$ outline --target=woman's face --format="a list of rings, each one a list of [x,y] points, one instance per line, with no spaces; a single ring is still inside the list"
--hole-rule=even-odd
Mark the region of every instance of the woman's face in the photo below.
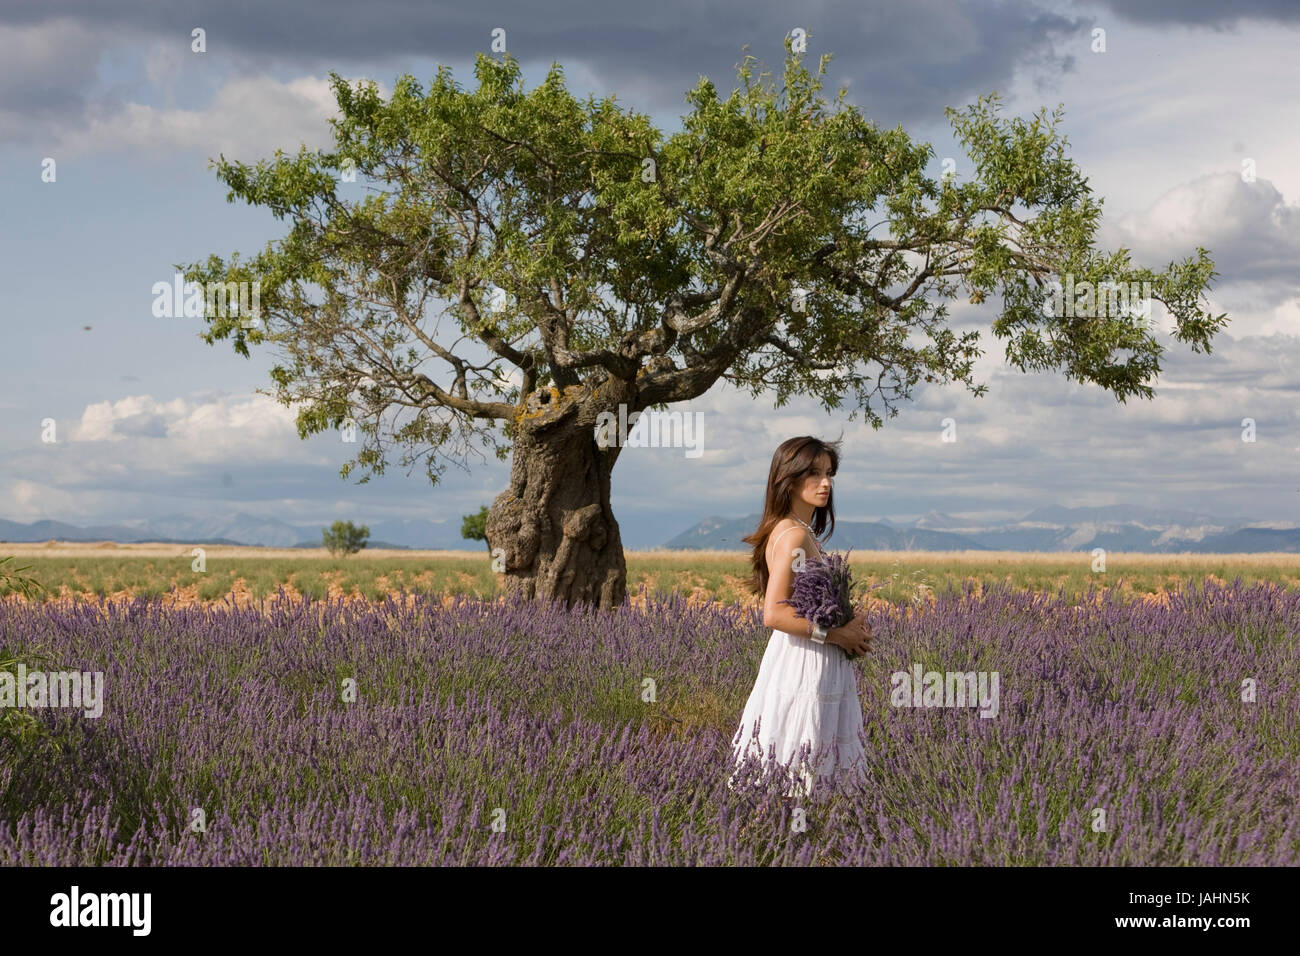
[[[804,502],[814,508],[827,506],[832,488],[832,478],[829,471],[830,463],[829,456],[823,453],[810,470],[803,478],[799,490],[799,495]]]

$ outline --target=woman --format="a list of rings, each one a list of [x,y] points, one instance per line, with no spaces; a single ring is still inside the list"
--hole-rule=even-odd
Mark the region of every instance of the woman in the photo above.
[[[743,540],[753,546],[751,589],[763,598],[764,626],[774,628],[733,742],[736,766],[753,753],[765,764],[773,758],[797,775],[785,796],[788,801],[811,792],[814,783],[800,757],[801,748],[821,778],[837,769],[860,767],[864,755],[860,735],[863,723],[853,658],[870,651],[870,627],[861,613],[845,626],[815,632],[812,622],[797,615],[790,605],[779,603],[792,595],[794,575],[800,559],[811,559],[822,552],[815,536],[834,523],[832,480],[839,466],[838,442],[829,443],[807,436],[787,440],[778,448],[771,463],[763,514],[758,531]],[[727,784],[734,786],[735,773]]]

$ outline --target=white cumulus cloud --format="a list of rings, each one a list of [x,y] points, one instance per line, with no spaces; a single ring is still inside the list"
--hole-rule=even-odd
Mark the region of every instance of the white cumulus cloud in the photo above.
[[[287,457],[298,457],[301,443],[296,431],[294,411],[259,393],[253,397],[221,396],[190,401],[181,397],[161,402],[148,395],[129,396],[120,400],[95,403],[87,406],[68,436],[72,442],[154,441],[149,456],[175,466],[226,461],[279,461]]]
[[[119,151],[162,151],[191,150],[212,158],[220,155],[248,162],[270,157],[277,148],[294,155],[303,143],[311,150],[333,146],[332,132],[326,120],[337,115],[337,106],[328,78],[311,76],[282,81],[266,76],[230,78],[203,109],[163,108],[132,102],[117,107],[92,109],[81,126],[64,130],[60,150],[71,153],[97,153]],[[387,97],[390,92],[380,83],[381,94]]]

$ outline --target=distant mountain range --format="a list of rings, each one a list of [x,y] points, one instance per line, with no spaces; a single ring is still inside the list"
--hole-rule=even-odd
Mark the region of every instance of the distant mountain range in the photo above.
[[[1228,553],[1279,552],[1300,553],[1300,527],[1285,523],[1255,521],[1190,512],[1119,505],[1075,508],[1052,506],[1035,509],[1018,519],[988,524],[933,511],[911,522],[838,520],[830,545],[837,549],[962,551],[967,550],[1063,552],[1105,550],[1156,553]],[[50,540],[249,545],[285,548],[320,547],[322,526],[294,525],[276,519],[237,514],[226,518],[197,518],[176,516],[85,527],[47,520],[26,524],[0,519],[0,542],[40,542]],[[366,524],[372,533],[367,547],[430,550],[478,550],[486,545],[460,537],[460,517],[440,522],[429,519],[398,519]],[[708,517],[660,546],[685,550],[746,550],[743,537],[757,529],[759,514],[739,518]]]
[[[83,527],[57,521],[43,520],[28,524],[0,519],[0,541],[18,542],[67,541],[160,542],[165,543],[247,545],[284,548],[320,547],[323,525],[292,525],[274,518],[259,518],[242,513],[224,518],[200,518],[176,516]],[[460,521],[440,523],[431,520],[401,519],[366,524],[370,532],[367,548],[450,550],[485,548],[484,544],[459,537]]]
[[[1300,553],[1300,527],[1172,510],[1155,510],[1126,505],[1072,508],[1053,506],[1036,509],[1016,520],[984,524],[933,511],[909,523],[899,523],[884,519],[874,522],[837,520],[830,543],[835,549],[956,551],[961,550],[1063,552],[1089,551],[1099,547],[1111,551],[1159,553],[1230,553],[1275,552]],[[756,529],[761,516],[756,514],[741,518],[710,517],[666,543],[665,548],[693,550],[744,550],[750,547],[741,540]]]

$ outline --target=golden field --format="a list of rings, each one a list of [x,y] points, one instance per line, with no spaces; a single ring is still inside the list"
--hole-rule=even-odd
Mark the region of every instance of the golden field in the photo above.
[[[442,551],[366,550],[346,558],[336,558],[323,549],[284,549],[204,545],[205,571],[193,571],[192,545],[53,542],[0,544],[0,557],[14,555],[7,567],[21,566],[47,589],[42,599],[91,600],[157,596],[177,604],[257,603],[283,589],[289,597],[337,598],[375,602],[400,591],[488,597],[499,595],[502,576],[492,572],[488,550]],[[979,590],[998,584],[1052,594],[1061,589],[1075,601],[1090,589],[1116,592],[1125,599],[1162,600],[1161,595],[1191,583],[1271,582],[1289,589],[1300,587],[1300,555],[1283,553],[1227,555],[1108,553],[1105,572],[1092,571],[1092,553],[853,551],[854,579],[865,585],[884,585],[871,592],[872,599],[899,605],[922,603],[947,589],[972,586]],[[677,590],[690,601],[753,602],[743,583],[749,572],[748,557],[737,552],[656,550],[626,551],[629,586],[634,602],[644,602],[645,594]]]

